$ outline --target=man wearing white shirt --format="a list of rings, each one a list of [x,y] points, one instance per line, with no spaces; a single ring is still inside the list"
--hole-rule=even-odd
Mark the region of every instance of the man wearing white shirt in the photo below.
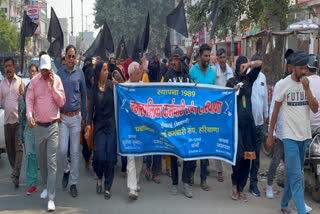
[[[227,81],[234,76],[231,68],[227,63],[226,49],[221,48],[217,50],[217,55],[218,63],[213,66],[212,66],[214,70],[216,73],[216,85],[222,86],[226,86]],[[215,160],[216,166],[216,170],[218,174],[217,179],[219,182],[223,182],[223,168],[222,161],[218,160]]]
[[[214,69],[216,73],[216,85],[222,86],[226,86],[227,80],[228,80],[234,76],[232,68],[227,64],[227,61],[226,50],[222,48],[221,48],[217,50],[217,55],[218,63],[213,66]]]
[[[264,124],[266,124],[268,116],[268,93],[266,79],[265,75],[261,71],[258,76],[253,85],[252,92],[251,100],[252,104],[252,113],[254,118],[256,129],[256,141],[254,147],[255,147],[256,159],[252,161],[250,172],[250,187],[249,191],[256,197],[260,197],[260,192],[257,185],[258,181],[257,176],[259,168],[259,164],[260,152],[261,143],[264,137]],[[251,60],[252,61],[258,60],[262,60],[260,55],[254,55]]]

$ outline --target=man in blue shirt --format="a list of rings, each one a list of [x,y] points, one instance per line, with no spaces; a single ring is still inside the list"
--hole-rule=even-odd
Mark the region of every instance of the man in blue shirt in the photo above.
[[[66,65],[60,68],[57,74],[61,78],[65,92],[66,98],[66,104],[60,109],[61,113],[60,134],[60,156],[62,165],[64,172],[62,183],[63,189],[67,188],[69,181],[69,176],[71,171],[70,186],[70,193],[72,197],[77,197],[78,194],[76,186],[79,175],[79,161],[80,151],[79,147],[80,143],[80,135],[81,127],[86,119],[87,110],[86,107],[86,101],[87,95],[85,78],[81,69],[75,66],[76,62],[76,49],[72,44],[66,47],[66,55],[65,57]],[[70,168],[67,156],[69,140],[70,138],[70,146],[71,166]]]
[[[199,62],[193,66],[190,70],[190,75],[192,82],[204,84],[208,84],[215,85],[216,81],[216,75],[213,69],[210,65],[210,61],[211,47],[207,44],[202,44],[200,47],[199,54],[200,52]],[[209,191],[209,187],[206,182],[208,161],[206,158],[205,160],[201,160],[201,168],[200,172],[201,182],[201,188],[205,191]],[[194,169],[195,171],[195,167],[194,165]]]

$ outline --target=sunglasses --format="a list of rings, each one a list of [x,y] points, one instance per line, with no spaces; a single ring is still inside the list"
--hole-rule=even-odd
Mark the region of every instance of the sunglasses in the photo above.
[[[77,56],[73,55],[68,55],[69,60],[70,59],[73,59]]]

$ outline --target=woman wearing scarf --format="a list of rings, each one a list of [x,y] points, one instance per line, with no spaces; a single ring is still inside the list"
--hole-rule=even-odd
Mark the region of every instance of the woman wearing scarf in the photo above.
[[[26,114],[26,101],[25,103],[26,94],[29,84],[28,84],[19,100],[19,111],[18,109],[19,114],[20,126],[20,134],[21,142],[24,143],[26,156],[26,183],[28,187],[27,194],[27,195],[31,195],[37,188],[36,184],[38,175],[38,164],[35,149],[35,139],[34,132],[33,128],[29,128],[27,121]],[[29,75],[30,80],[39,73],[38,68],[35,64],[31,64],[28,69]]]
[[[102,179],[104,175],[104,198],[109,200],[111,196],[110,192],[114,177],[114,167],[116,159],[116,131],[114,109],[114,102],[113,85],[112,81],[108,79],[108,64],[104,62],[99,62],[95,68],[95,80],[92,91],[89,108],[86,130],[85,136],[88,138],[93,120],[94,128],[93,166],[95,172],[98,178],[96,188],[97,194],[102,193]]]
[[[236,164],[232,167],[233,171],[231,176],[232,180],[232,187],[230,195],[233,200],[239,200],[247,202],[247,198],[245,193],[243,191],[247,181],[250,169],[250,161],[255,159],[255,149],[253,145],[256,139],[255,134],[255,126],[254,119],[252,113],[251,97],[252,91],[252,87],[255,80],[256,80],[261,69],[262,61],[256,61],[248,62],[247,58],[243,56],[239,56],[236,62],[235,77],[229,79],[226,86],[233,88],[237,91],[238,131],[238,147],[236,160]],[[247,74],[248,68],[251,68],[251,71]]]

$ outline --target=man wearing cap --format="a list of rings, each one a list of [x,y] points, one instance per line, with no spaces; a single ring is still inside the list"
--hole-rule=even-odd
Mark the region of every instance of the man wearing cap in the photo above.
[[[61,67],[58,72],[57,75],[61,78],[66,96],[66,101],[64,105],[60,110],[61,114],[61,122],[59,127],[60,135],[60,158],[64,173],[62,181],[62,188],[67,188],[69,181],[69,176],[71,173],[70,180],[70,195],[73,197],[77,197],[78,193],[76,186],[78,181],[79,173],[80,140],[80,136],[81,126],[84,126],[87,112],[86,104],[87,94],[86,84],[84,75],[80,68],[75,66],[76,60],[76,48],[72,45],[66,46],[66,66]],[[70,147],[71,167],[69,164],[67,157],[69,138],[70,140]]]
[[[0,105],[4,110],[4,131],[6,148],[9,161],[10,165],[12,169],[11,178],[15,188],[19,188],[19,181],[21,166],[23,155],[23,147],[20,141],[20,131],[19,124],[18,107],[18,103],[19,99],[23,93],[24,89],[24,84],[22,79],[15,74],[15,70],[16,66],[13,58],[9,57],[4,60],[5,78],[0,84]]]
[[[52,70],[50,56],[45,54],[41,56],[40,63],[40,67],[41,73],[32,79],[27,90],[26,101],[26,114],[30,128],[34,127],[35,137],[35,143],[37,156],[41,175],[44,185],[44,189],[40,197],[44,199],[48,198],[48,211],[55,211],[55,206],[54,202],[55,194],[55,187],[57,167],[57,152],[59,141],[59,127],[57,122],[60,117],[60,110],[59,108],[63,106],[66,100],[63,86],[61,80]]]
[[[315,96],[319,104],[320,100],[320,78],[317,74],[318,69],[318,65],[317,56],[312,54],[313,55],[309,55],[309,60],[307,66],[308,66],[308,70],[307,75],[313,90],[315,92]],[[320,127],[320,110],[319,108],[317,113],[312,113],[314,112],[310,111],[310,118],[311,128],[312,134],[315,134]]]
[[[282,133],[283,122],[282,109],[280,108],[275,128],[273,135],[276,139],[273,151],[274,151],[272,159],[269,166],[267,178],[267,183],[266,194],[267,198],[271,199],[274,197],[272,184],[273,186],[273,180],[275,176],[276,172],[277,169],[280,163],[280,161],[284,159],[284,148],[282,140],[283,140]],[[269,111],[269,119],[271,122],[271,118],[273,111],[275,103],[275,99],[278,88],[283,79],[287,77],[287,76],[292,74],[294,66],[293,66],[291,58],[292,58],[292,55],[288,56],[287,55],[286,62],[287,60],[286,70],[284,73],[284,77],[281,79],[275,84]],[[278,178],[278,184],[280,184],[284,187],[283,181]]]
[[[304,198],[304,183],[303,168],[306,148],[311,139],[310,116],[310,110],[314,113],[318,112],[319,105],[315,97],[315,94],[306,75],[307,70],[308,56],[303,53],[294,53],[292,56],[292,62],[294,66],[292,74],[284,79],[279,85],[279,87],[275,97],[275,104],[271,120],[270,128],[267,143],[269,146],[273,146],[273,134],[277,120],[278,115],[280,108],[282,108],[283,120],[283,138],[286,173],[286,181],[281,204],[281,212],[285,214],[290,213],[288,207],[289,201],[293,198],[299,214],[306,214],[306,210]]]
[[[181,48],[177,47],[173,50],[171,58],[172,65],[172,69],[169,69],[165,75],[164,82],[171,82],[175,84],[180,83],[192,82],[189,73],[189,69],[188,65],[189,65],[193,47],[196,41],[193,39],[191,48],[188,51],[188,55],[186,56]],[[192,170],[195,164],[195,161],[183,161],[182,178],[184,195],[189,198],[193,197],[192,191],[190,187]],[[178,162],[177,157],[171,155],[171,174],[172,182],[171,193],[176,196],[178,193],[179,171],[178,173]]]

